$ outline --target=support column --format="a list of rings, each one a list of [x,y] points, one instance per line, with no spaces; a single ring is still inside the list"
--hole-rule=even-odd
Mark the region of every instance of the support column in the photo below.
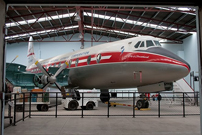
[[[197,12],[196,20],[198,21],[196,21],[197,25],[196,23],[197,27],[197,37],[198,49],[199,65],[198,63],[199,67],[199,81],[200,79],[199,84],[199,91],[200,97],[199,95],[200,99],[200,131],[201,135],[202,135],[202,91],[201,87],[202,81],[202,66],[201,68],[202,64],[202,7],[198,7]]]
[[[5,48],[4,39],[4,35],[5,29],[4,31],[5,17],[5,9],[6,9],[5,7],[6,5],[4,1],[2,0],[0,0],[0,19],[1,17],[0,22],[0,93],[4,92],[4,73],[5,75],[4,71],[5,67],[4,68],[5,58]],[[4,133],[4,106],[2,100],[2,93],[0,96],[1,103],[0,101],[0,127],[1,127],[0,130],[0,135],[3,135]]]

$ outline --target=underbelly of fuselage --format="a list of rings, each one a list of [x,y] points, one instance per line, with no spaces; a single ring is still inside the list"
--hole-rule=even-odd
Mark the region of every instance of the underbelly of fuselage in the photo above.
[[[79,86],[79,89],[90,89],[94,88],[99,89],[110,89],[127,88],[131,88],[153,84],[161,82],[172,82],[182,78],[186,76],[189,72],[186,67],[180,66],[181,65],[167,64],[162,63],[144,62],[125,62],[121,63],[115,63],[105,64],[93,65],[85,66],[81,67],[71,68],[69,74],[69,84],[76,87]]]

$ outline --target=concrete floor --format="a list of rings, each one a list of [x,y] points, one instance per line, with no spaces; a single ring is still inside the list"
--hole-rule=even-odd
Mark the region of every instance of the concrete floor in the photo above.
[[[56,118],[50,117],[34,117],[26,119],[24,122],[19,122],[16,127],[15,125],[5,129],[5,135],[63,135],[124,135],[164,135],[200,135],[200,127],[199,116],[188,116],[185,118],[177,116],[173,117],[162,117],[161,118],[155,117],[138,117],[134,118],[128,117],[112,117],[108,118],[104,117],[87,117],[83,118],[75,117],[60,117]]]
[[[182,106],[178,104],[171,105],[166,102],[161,104],[161,114],[181,114],[177,116],[161,116],[161,118],[158,118],[157,113],[157,102],[150,102],[150,110],[146,111],[141,111],[137,110],[136,115],[156,115],[154,116],[137,116],[133,119],[132,116],[111,116],[108,119],[107,116],[85,116],[82,119],[81,116],[59,116],[56,118],[53,116],[32,116],[32,118],[28,118],[23,121],[17,123],[16,126],[11,126],[5,129],[5,135],[68,135],[124,135],[174,135],[200,135],[200,115],[187,115],[184,119],[182,116]],[[132,115],[132,107],[116,106],[118,107],[110,107],[110,115]],[[107,111],[106,104],[99,103],[99,107],[94,110],[87,110],[83,113],[86,115],[106,115]],[[62,106],[58,106],[58,115],[81,115],[81,110],[69,111],[65,110]],[[32,107],[35,111],[32,112],[32,115],[55,115],[55,108],[50,108],[49,112],[37,112],[36,107]],[[199,106],[191,106],[187,105],[186,108],[186,114],[199,114]],[[119,102],[131,104],[129,100],[125,100],[117,99],[116,102]],[[17,115],[21,116],[22,113],[18,112]]]

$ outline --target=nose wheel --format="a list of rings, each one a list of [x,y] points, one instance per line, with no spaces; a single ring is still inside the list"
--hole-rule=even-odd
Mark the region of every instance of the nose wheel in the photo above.
[[[149,106],[148,98],[146,97],[145,93],[143,93],[140,95],[140,99],[136,102],[136,106],[138,109],[139,110],[142,108],[148,108]]]

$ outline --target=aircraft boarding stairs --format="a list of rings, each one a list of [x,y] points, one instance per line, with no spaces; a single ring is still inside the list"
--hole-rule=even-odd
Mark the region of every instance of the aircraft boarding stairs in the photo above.
[[[171,94],[165,94],[163,95],[168,102],[172,105],[173,104],[182,104],[183,102],[183,93],[186,93],[184,94],[185,100],[185,104],[188,105],[194,105],[198,102],[197,98],[198,96],[196,95],[197,93],[194,94],[194,90],[191,87],[184,79],[181,79],[173,83],[173,92],[174,92],[171,98]]]

